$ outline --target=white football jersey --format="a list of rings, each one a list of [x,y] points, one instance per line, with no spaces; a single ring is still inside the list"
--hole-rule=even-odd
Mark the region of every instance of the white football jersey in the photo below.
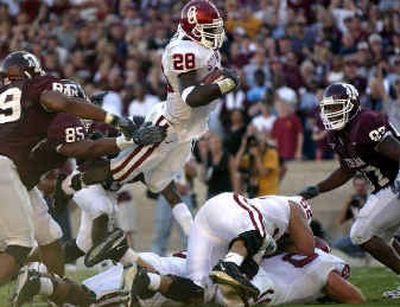
[[[319,298],[324,296],[323,290],[326,285],[328,277],[330,272],[336,271],[344,277],[347,278],[349,274],[349,266],[341,259],[331,254],[328,254],[316,248],[316,255],[309,257],[285,253],[269,258],[262,260],[258,274],[253,278],[252,283],[259,289],[261,294],[258,299],[258,303],[268,303],[272,305],[287,304],[297,304],[313,302]]]
[[[221,58],[219,52],[205,47],[191,40],[185,39],[181,33],[177,32],[166,47],[162,57],[162,65],[164,74],[168,82],[168,88],[167,100],[164,106],[164,113],[168,121],[173,124],[180,140],[185,141],[193,138],[197,138],[206,132],[208,125],[208,119],[210,112],[215,108],[215,103],[200,107],[192,108],[182,100],[179,89],[179,82],[178,78],[180,74],[192,71],[197,71],[197,77],[199,82],[215,68],[221,68]]]
[[[261,213],[264,219],[265,226],[268,233],[276,240],[282,237],[287,232],[289,225],[290,215],[290,211],[289,200],[299,204],[304,211],[307,217],[309,222],[311,221],[312,212],[310,207],[307,202],[302,197],[298,196],[289,197],[287,196],[270,195],[251,199],[249,199],[249,202],[258,209]]]

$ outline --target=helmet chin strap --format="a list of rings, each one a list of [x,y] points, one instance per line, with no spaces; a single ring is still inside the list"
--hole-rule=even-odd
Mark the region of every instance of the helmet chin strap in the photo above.
[[[27,78],[32,79],[32,77],[30,73],[26,71],[24,71],[24,74]]]

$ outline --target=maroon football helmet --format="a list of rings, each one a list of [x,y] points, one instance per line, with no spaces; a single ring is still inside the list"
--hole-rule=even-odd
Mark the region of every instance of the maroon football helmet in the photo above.
[[[5,58],[0,67],[0,73],[4,83],[5,84],[13,81],[25,79],[32,78],[37,75],[44,75],[45,73],[37,57],[31,53],[24,51],[16,51],[11,53]]]
[[[339,130],[345,127],[347,123],[353,119],[358,114],[360,110],[359,94],[357,90],[353,85],[346,83],[335,83],[328,86],[324,92],[323,98],[320,103],[320,111],[322,122],[327,130]]]
[[[225,35],[223,20],[217,8],[211,1],[205,0],[191,0],[182,9],[179,27],[190,39],[195,41],[207,48],[213,49],[217,49],[221,47],[223,43]]]

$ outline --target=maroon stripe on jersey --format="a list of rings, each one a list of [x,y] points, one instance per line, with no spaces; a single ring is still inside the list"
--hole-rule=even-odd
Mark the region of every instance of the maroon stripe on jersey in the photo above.
[[[263,222],[263,218],[261,213],[258,208],[249,204],[248,205],[256,211],[262,227],[264,235],[265,237],[266,232],[264,223]],[[247,201],[245,202],[247,203]]]
[[[129,168],[122,176],[118,178],[118,181],[122,181],[124,180],[136,169],[146,160],[161,143],[160,143],[152,145],[149,149],[148,147],[147,151],[134,163],[134,165]],[[159,119],[157,121],[155,125],[158,126],[161,122],[161,121],[165,119],[165,118],[162,114]],[[167,127],[166,128],[169,126],[167,122],[163,127]]]
[[[113,175],[116,173],[117,173],[123,169],[130,161],[133,158],[139,153],[144,146],[143,145],[139,145],[134,151],[128,155],[122,163],[115,168],[111,170],[111,174]],[[162,120],[166,118],[162,115],[161,115],[157,121],[155,125],[159,125]]]
[[[186,259],[187,257],[187,252],[185,251],[180,251],[175,253],[171,256],[178,258]]]
[[[265,237],[265,230],[261,231],[261,230],[257,224],[255,219],[254,212],[247,206],[240,201],[238,193],[234,193],[233,197],[236,203],[237,204],[243,209],[247,211],[254,226],[256,230],[260,233],[263,238]],[[260,220],[261,225],[263,226],[262,220]],[[250,207],[253,208],[255,207]]]
[[[128,155],[124,161],[117,167],[116,168],[111,170],[111,174],[113,175],[118,172],[122,170],[129,162],[133,157],[139,153],[144,146],[142,145],[141,145],[137,147],[132,153]]]

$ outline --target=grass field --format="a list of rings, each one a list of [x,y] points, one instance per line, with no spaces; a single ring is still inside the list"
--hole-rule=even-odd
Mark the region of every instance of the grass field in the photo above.
[[[386,300],[382,299],[381,295],[383,291],[397,286],[396,277],[384,268],[353,268],[350,281],[359,287],[360,287],[367,298],[369,302],[364,306],[400,306],[400,300],[396,301]],[[6,286],[0,289],[0,307],[8,306],[8,299],[14,288],[11,286]],[[73,279],[82,280],[90,276],[92,274],[86,270],[82,272],[76,272],[69,274]],[[36,307],[42,306],[46,306],[48,305],[38,302],[32,305]],[[312,306],[323,306],[321,305],[313,304]],[[346,306],[345,304],[340,306]]]

